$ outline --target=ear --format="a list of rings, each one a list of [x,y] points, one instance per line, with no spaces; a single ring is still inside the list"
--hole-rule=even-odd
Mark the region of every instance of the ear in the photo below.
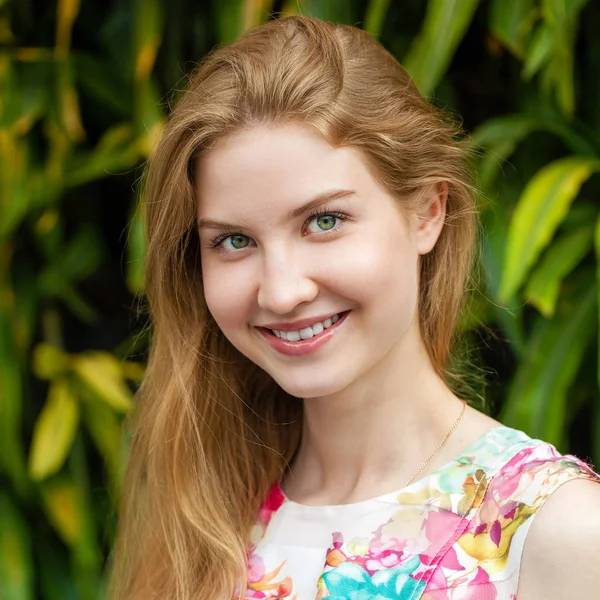
[[[444,226],[445,221],[448,193],[448,186],[446,182],[442,182],[431,187],[426,208],[417,214],[417,227],[415,236],[418,252],[422,255],[429,253],[434,247]]]

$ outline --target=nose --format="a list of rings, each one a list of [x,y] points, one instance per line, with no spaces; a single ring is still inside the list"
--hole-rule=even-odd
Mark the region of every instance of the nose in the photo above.
[[[259,284],[257,302],[261,309],[280,315],[291,314],[299,304],[313,301],[318,295],[319,291],[318,285],[310,275],[310,270],[298,257],[286,256],[281,253],[277,256],[272,256],[265,259]]]

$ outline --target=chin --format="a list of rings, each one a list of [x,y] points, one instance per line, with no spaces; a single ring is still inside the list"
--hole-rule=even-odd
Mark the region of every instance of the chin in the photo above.
[[[305,399],[324,397],[335,394],[343,390],[351,382],[345,381],[341,381],[333,378],[329,378],[325,381],[315,381],[309,384],[306,376],[299,380],[293,380],[288,377],[278,377],[277,374],[270,373],[271,376],[282,389],[289,394],[295,397]]]

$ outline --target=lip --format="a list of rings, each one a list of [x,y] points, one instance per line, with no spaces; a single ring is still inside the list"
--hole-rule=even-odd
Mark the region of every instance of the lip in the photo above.
[[[332,317],[337,314],[343,314],[344,311],[334,313],[329,313],[325,315],[307,318],[290,323],[271,323],[260,326],[267,329],[282,331],[296,331],[314,325],[315,323],[322,322]]]
[[[330,327],[321,333],[309,339],[292,342],[280,338],[271,333],[270,328],[257,327],[258,331],[272,348],[282,354],[290,356],[298,356],[317,353],[316,352],[321,348],[339,332],[351,311],[333,314],[341,314],[340,319]],[[307,323],[314,323],[314,320]],[[287,331],[292,329],[284,329]],[[324,320],[329,317],[325,317]]]

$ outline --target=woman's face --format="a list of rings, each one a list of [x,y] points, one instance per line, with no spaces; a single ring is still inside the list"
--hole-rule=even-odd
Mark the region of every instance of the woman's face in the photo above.
[[[200,159],[195,167],[203,283],[208,308],[226,337],[241,352],[268,373],[288,393],[305,399],[333,394],[374,373],[381,377],[383,363],[394,369],[419,341],[417,313],[419,255],[431,250],[443,224],[444,200],[437,197],[425,218],[402,216],[394,199],[374,180],[356,149],[332,147],[316,130],[306,125],[290,124],[273,127],[260,126],[238,133]]]

